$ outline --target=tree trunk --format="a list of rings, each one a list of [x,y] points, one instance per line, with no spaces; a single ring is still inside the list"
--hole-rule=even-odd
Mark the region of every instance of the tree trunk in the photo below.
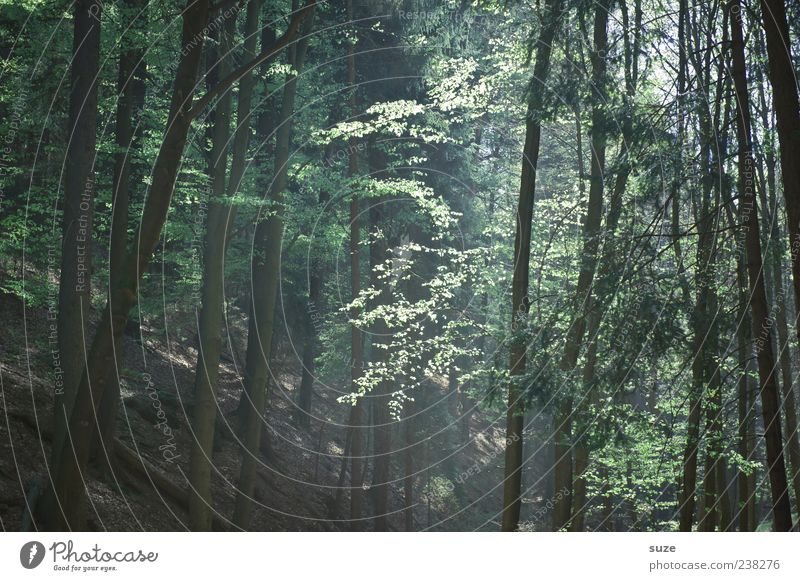
[[[144,104],[146,89],[144,77],[146,72],[145,55],[143,45],[137,37],[132,47],[125,50],[120,56],[117,85],[118,97],[116,113],[116,147],[112,197],[112,219],[110,249],[110,290],[118,287],[127,252],[130,191],[131,187],[131,161],[135,150],[141,143],[140,115]],[[113,449],[113,440],[120,396],[119,376],[123,354],[121,345],[115,345],[115,369],[103,398],[99,414],[100,427],[99,436],[102,447],[103,462],[109,464],[113,455],[108,452]],[[126,0],[126,14],[133,19],[137,34],[143,34],[146,30],[146,0]]]
[[[580,270],[574,300],[574,317],[567,334],[560,370],[570,375],[576,367],[586,328],[586,317],[593,279],[597,268],[602,216],[607,128],[606,102],[608,27],[610,0],[602,0],[596,5],[593,32],[593,49],[591,54],[593,95],[591,141],[592,149],[588,206],[583,226],[583,245]],[[572,397],[569,393],[559,406],[553,420],[555,455],[554,462],[555,490],[566,490],[567,494],[557,495],[553,512],[553,530],[558,531],[570,525],[573,490],[573,478],[571,428],[573,410]]]
[[[201,306],[198,318],[198,356],[195,374],[192,431],[192,448],[190,458],[190,481],[193,492],[189,500],[189,518],[192,531],[211,531],[211,518],[213,503],[210,492],[214,435],[217,410],[216,396],[220,357],[222,352],[222,330],[224,291],[224,264],[226,232],[225,225],[227,210],[225,195],[232,96],[231,91],[226,91],[219,97],[214,110],[209,170],[210,185],[203,256],[203,272],[201,294]],[[218,49],[209,50],[207,56],[207,80],[210,88],[232,70],[230,52],[237,19],[233,16],[222,24],[222,32],[212,34],[218,37]]]
[[[315,361],[317,342],[316,320],[317,312],[321,297],[321,278],[319,270],[322,266],[317,260],[308,265],[312,270],[309,274],[309,310],[308,325],[303,349],[301,365],[301,379],[297,394],[296,407],[293,413],[294,421],[302,428],[309,429],[312,416],[313,387],[315,380]]]
[[[234,524],[245,530],[249,529],[253,511],[253,496],[257,466],[260,462],[260,453],[263,418],[266,405],[266,392],[269,370],[269,356],[272,346],[275,307],[277,298],[283,230],[283,193],[287,185],[292,123],[298,75],[302,68],[308,44],[308,36],[313,20],[313,8],[303,26],[303,32],[296,45],[290,48],[288,61],[294,70],[286,75],[280,118],[277,127],[275,154],[275,174],[268,193],[272,213],[268,219],[259,221],[254,237],[254,248],[252,266],[253,291],[246,361],[246,391],[249,401],[244,410],[244,447],[233,518]]]
[[[57,466],[61,460],[61,452],[67,441],[67,426],[75,403],[86,353],[85,348],[91,304],[91,250],[95,189],[96,127],[97,123],[102,3],[98,0],[77,0],[75,4],[70,86],[67,150],[65,164],[61,263],[59,285],[57,331],[58,339],[58,360],[63,371],[61,384],[56,383],[54,410],[54,430],[51,467]]]
[[[363,460],[362,427],[364,423],[363,412],[363,403],[360,397],[355,403],[351,411],[349,430],[351,443],[350,495],[350,514],[351,524],[354,529],[360,528],[361,523],[363,499]],[[361,286],[360,245],[360,203],[354,191],[350,203],[350,254],[351,296],[354,301],[359,295]],[[361,377],[363,365],[363,335],[361,329],[355,324],[351,324],[351,391],[356,392],[358,388],[357,381]],[[351,91],[349,103],[351,116],[355,116],[357,111],[355,47],[352,40],[348,45],[347,74],[347,81]],[[348,174],[353,179],[358,173],[358,140],[354,137],[349,140]],[[352,23],[354,16],[353,0],[347,0],[347,20]],[[360,309],[354,307],[350,313],[351,320],[356,320],[360,315]]]
[[[797,154],[800,149],[800,103],[791,51],[791,44],[784,0],[761,0],[760,4],[767,45],[768,64],[780,151],[780,159],[783,188],[789,235],[790,261],[792,266],[795,306],[796,312],[800,312],[800,159]],[[797,330],[800,341],[800,325]]]
[[[767,454],[767,463],[772,498],[773,524],[774,531],[787,531],[791,529],[792,521],[781,431],[779,400],[774,375],[774,359],[767,301],[763,275],[758,209],[755,201],[750,118],[740,0],[734,0],[729,4],[732,43],[733,75],[737,105],[737,131],[739,146],[738,166],[741,201],[740,210],[745,237],[748,276],[750,280],[752,325],[756,346]]]
[[[775,239],[770,241],[773,287],[775,317],[778,336],[778,349],[781,373],[781,385],[787,432],[787,447],[789,455],[790,475],[796,508],[800,511],[800,436],[797,429],[797,412],[792,370],[791,349],[789,345],[789,331],[787,319],[787,311],[790,307],[786,296],[792,292],[784,287],[783,274],[783,254],[782,229],[779,225],[779,221],[774,219],[771,226],[776,229]],[[773,217],[777,217],[780,211],[776,191],[776,159],[774,153],[774,140],[764,88],[763,76],[758,67],[756,80],[758,87],[762,122],[764,129],[764,158],[766,169],[766,180],[758,164],[760,181],[763,189],[765,182]],[[763,54],[761,41],[758,45],[759,54]]]
[[[715,240],[713,219],[717,208],[711,206],[712,189],[714,169],[710,159],[713,135],[710,109],[705,102],[697,102],[700,148],[699,163],[703,173],[700,182],[701,199],[699,211],[695,212],[698,234],[695,277],[696,296],[691,318],[693,339],[692,380],[688,399],[689,403],[686,446],[684,452],[683,470],[679,495],[679,531],[692,531],[697,504],[696,499],[698,453],[700,444],[700,427],[703,417],[704,393],[712,378],[708,371],[714,369],[708,354],[714,352],[709,341],[716,318],[716,297],[713,278],[715,257]],[[693,51],[687,51],[692,60],[699,84],[707,84],[711,75],[711,50],[709,37],[705,47],[701,48],[696,25]],[[708,475],[707,489],[713,498],[714,473]],[[689,34],[689,15],[685,14],[686,34]],[[708,19],[713,18],[706,12]]]
[[[518,326],[526,323],[530,302],[528,294],[531,233],[541,130],[540,115],[545,95],[553,43],[562,13],[562,0],[546,0],[544,22],[536,47],[536,59],[531,84],[526,116],[526,135],[523,153],[515,239],[512,293],[512,339],[509,368],[511,377],[509,384],[505,460],[502,524],[502,531],[517,531],[520,516],[524,413],[522,404],[523,390],[517,377],[525,374],[527,346]]]

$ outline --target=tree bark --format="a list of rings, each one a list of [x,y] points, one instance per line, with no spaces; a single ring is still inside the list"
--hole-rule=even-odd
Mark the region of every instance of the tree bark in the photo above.
[[[761,0],[760,3],[767,48],[769,77],[771,82],[773,103],[776,119],[778,138],[780,149],[780,161],[789,236],[790,259],[794,289],[795,310],[800,313],[800,158],[797,153],[800,149],[800,102],[796,81],[796,75],[791,52],[791,44],[784,0]],[[800,341],[800,327],[798,327],[798,341]]]
[[[363,449],[362,425],[364,424],[363,411],[364,404],[359,397],[351,410],[349,430],[351,443],[350,498],[350,512],[351,526],[355,529],[360,528],[363,502]],[[349,248],[350,254],[351,296],[354,301],[359,296],[361,287],[360,244],[360,203],[355,191],[350,200],[350,233]],[[355,324],[350,324],[351,339],[351,390],[356,393],[357,383],[361,376],[363,365],[363,335],[361,329]],[[352,43],[348,44],[347,81],[351,92],[349,102],[351,118],[357,115],[356,70],[355,47]],[[348,175],[353,179],[358,173],[358,138],[352,137],[349,141]],[[352,22],[354,18],[353,0],[347,0],[347,13],[348,21]],[[354,307],[350,313],[350,318],[355,321],[360,315],[360,308]]]
[[[787,448],[789,455],[790,474],[796,508],[800,511],[800,436],[798,432],[796,399],[793,378],[791,354],[792,350],[789,346],[789,331],[787,317],[789,302],[787,295],[793,291],[785,288],[783,278],[783,253],[782,230],[777,219],[772,221],[772,227],[776,229],[775,236],[769,243],[772,275],[775,317],[778,337],[778,350],[780,363],[783,406],[786,419],[787,435]],[[766,168],[766,180],[759,166],[759,177],[762,188],[766,188],[773,216],[777,218],[780,211],[776,191],[776,164],[773,131],[770,121],[770,116],[764,89],[764,79],[759,66],[756,71],[756,77],[764,135],[763,157]],[[759,38],[758,54],[763,54],[762,42]]]

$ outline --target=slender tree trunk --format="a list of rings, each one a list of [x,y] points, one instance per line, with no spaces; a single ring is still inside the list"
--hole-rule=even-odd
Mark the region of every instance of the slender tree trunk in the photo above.
[[[708,393],[706,404],[707,449],[705,462],[703,515],[698,528],[708,531],[724,530],[727,501],[725,469],[723,455],[724,451],[722,378],[720,372],[720,331],[719,300],[716,292],[711,290],[706,308],[709,318],[704,346],[706,350],[705,365],[706,388]],[[722,98],[730,89],[730,83],[725,74],[726,60],[717,59],[717,78],[711,142],[711,157],[708,170],[709,187],[713,186],[714,200],[706,216],[703,228],[713,229],[719,221],[720,202],[723,188],[728,187],[724,182],[725,170],[724,161],[727,156],[727,129],[731,117],[729,100]],[[715,237],[712,236],[709,260],[708,277],[711,281],[716,268],[717,257]],[[727,12],[723,17],[723,45],[728,45]],[[713,118],[709,110],[708,119]]]
[[[313,19],[313,11],[304,23],[300,39],[289,51],[289,62],[294,70],[287,75],[284,87],[280,118],[277,127],[275,154],[275,174],[267,197],[273,204],[271,217],[258,223],[254,237],[254,247],[252,265],[253,293],[251,309],[251,320],[246,359],[246,391],[250,405],[245,405],[244,432],[244,447],[233,518],[235,525],[245,530],[249,529],[252,517],[256,472],[260,457],[263,417],[266,405],[266,392],[269,370],[269,356],[272,346],[275,306],[277,298],[283,231],[283,194],[287,185],[292,123],[298,75],[302,68],[308,44],[308,37]]]
[[[414,514],[413,510],[414,502],[414,467],[413,450],[417,443],[416,429],[415,407],[414,402],[409,402],[407,417],[405,418],[404,433],[404,444],[405,448],[404,455],[404,510],[405,532],[414,532]]]
[[[770,241],[772,274],[775,317],[778,336],[778,349],[781,373],[781,386],[783,398],[783,407],[786,419],[787,435],[787,447],[789,455],[790,475],[796,508],[800,512],[800,436],[798,432],[796,399],[793,381],[791,351],[789,344],[789,331],[787,319],[789,304],[787,297],[792,291],[784,287],[783,276],[783,255],[782,230],[777,219],[780,212],[776,191],[776,160],[774,152],[774,139],[770,122],[770,116],[764,89],[764,81],[760,66],[756,71],[756,82],[758,86],[762,123],[764,130],[764,158],[766,169],[766,180],[759,164],[759,175],[762,188],[766,187],[773,216],[776,218],[772,223],[776,231],[775,239]],[[762,40],[758,45],[758,53],[763,55]]]
[[[198,316],[198,356],[195,374],[192,431],[192,448],[190,458],[190,481],[193,492],[189,500],[189,518],[191,529],[198,531],[210,531],[212,522],[211,474],[213,467],[213,445],[217,408],[216,396],[220,357],[222,352],[222,330],[224,291],[225,224],[227,211],[225,195],[232,96],[231,91],[226,91],[218,99],[214,111],[209,170],[210,185],[203,256],[203,272],[201,294],[201,307]],[[208,79],[210,88],[232,70],[230,53],[236,20],[235,15],[222,24],[222,31],[218,35],[218,50],[208,50]]]
[[[364,423],[363,412],[363,403],[359,397],[353,406],[348,429],[351,433],[350,508],[351,525],[355,529],[360,528],[363,507],[363,449],[362,427]],[[360,203],[354,191],[350,203],[350,254],[351,296],[353,300],[360,295],[361,286],[360,245]],[[358,388],[357,382],[361,376],[363,365],[363,335],[361,329],[355,324],[351,323],[351,389],[354,393]],[[355,46],[351,42],[348,46],[347,73],[347,80],[351,92],[349,102],[351,118],[357,114],[356,73]],[[358,174],[358,138],[352,137],[349,141],[348,173],[350,178],[355,178]],[[353,0],[347,0],[347,20],[352,22],[354,17]],[[360,315],[360,308],[354,307],[350,313],[351,320],[356,320]]]
[[[592,75],[593,98],[591,140],[592,149],[588,206],[583,226],[583,245],[580,270],[574,300],[575,314],[567,334],[563,356],[560,365],[562,371],[572,373],[576,367],[586,328],[586,316],[592,284],[597,267],[602,216],[607,129],[606,96],[607,70],[606,53],[608,45],[608,27],[610,0],[602,0],[596,4],[593,30]],[[570,525],[573,489],[573,477],[571,429],[573,409],[573,395],[567,394],[554,417],[555,475],[555,487],[556,491],[567,490],[569,494],[557,495],[553,512],[553,530],[558,531]]]
[[[739,370],[739,377],[737,383],[737,413],[738,417],[737,434],[737,452],[745,460],[752,461],[755,447],[754,423],[752,413],[754,408],[750,375],[752,371],[752,349],[751,324],[748,303],[749,293],[745,252],[741,251],[737,254],[736,273],[738,296],[738,307],[736,320],[737,350],[737,358]],[[739,530],[743,532],[754,531],[756,526],[755,509],[755,488],[753,475],[740,468],[737,472],[737,509],[733,515],[733,519],[738,521]],[[726,196],[724,207],[729,227],[734,231],[737,225],[730,193]]]
[[[570,525],[570,531],[579,532],[585,530],[585,519],[587,508],[587,484],[586,471],[588,470],[590,457],[588,444],[585,437],[578,440],[575,446],[575,477],[573,491],[572,519]],[[594,384],[597,361],[597,336],[600,325],[600,315],[595,309],[589,315],[587,355],[583,373],[584,390],[588,401],[588,408],[593,410],[598,401],[597,390]],[[588,437],[588,432],[583,435]]]
[[[701,197],[699,210],[695,217],[698,233],[695,278],[696,296],[691,316],[693,339],[692,381],[688,399],[689,407],[687,425],[687,434],[679,498],[679,531],[691,531],[697,507],[696,496],[698,455],[700,443],[700,426],[703,418],[704,396],[710,380],[709,369],[713,369],[709,360],[712,344],[708,341],[716,316],[716,298],[713,279],[715,254],[714,218],[717,209],[711,205],[714,169],[710,161],[713,135],[710,107],[704,102],[697,102],[697,115],[699,119],[700,166],[703,173],[700,182]],[[706,48],[700,48],[699,25],[690,30],[689,14],[685,14],[686,33],[694,37],[694,51],[690,52],[699,85],[704,87],[711,75],[711,39],[706,37]],[[714,475],[712,469],[706,488],[713,498]],[[701,13],[711,19],[710,12]]]
[[[800,159],[798,155],[800,148],[800,103],[796,81],[796,71],[792,61],[791,44],[784,0],[760,0],[761,14],[766,37],[769,77],[771,82],[773,102],[776,118],[784,196],[790,242],[789,246],[794,289],[795,310],[800,313]],[[798,337],[800,341],[800,327],[797,328]]]
[[[740,206],[747,258],[747,267],[750,284],[753,335],[756,339],[756,346],[767,454],[767,461],[772,499],[773,527],[778,532],[791,530],[792,522],[781,430],[779,400],[774,375],[774,359],[761,255],[761,247],[757,205],[755,200],[750,118],[740,0],[732,0],[729,6],[733,57],[733,74],[737,104],[737,131],[739,146],[739,178],[741,201]]]
[[[230,139],[231,91],[226,91],[218,100],[215,111],[210,173],[212,182],[211,200],[208,206],[204,259],[203,284],[201,294],[202,307],[199,318],[199,349],[195,380],[195,398],[193,410],[193,443],[190,461],[190,478],[193,492],[189,499],[190,526],[195,530],[210,530],[212,525],[211,477],[214,433],[218,406],[216,399],[219,366],[222,349],[221,331],[224,314],[224,261],[230,229],[235,217],[235,206],[229,202],[236,195],[244,172],[249,142],[252,93],[254,85],[253,73],[249,71],[239,82],[236,129],[233,140],[230,175],[226,186],[227,158],[227,145]],[[230,53],[237,18],[232,15],[223,27],[221,51],[210,51],[211,84],[228,75],[233,68]],[[244,58],[248,61],[255,57],[261,0],[249,0],[245,28]]]
[[[502,523],[502,531],[517,531],[520,516],[524,413],[522,404],[523,390],[519,376],[525,375],[527,346],[520,327],[525,325],[530,306],[529,289],[529,269],[532,221],[541,131],[540,114],[546,92],[546,83],[549,72],[552,46],[562,13],[562,0],[548,0],[545,4],[544,24],[536,46],[536,58],[526,116],[526,135],[522,158],[522,166],[514,248],[514,264],[512,288],[512,331],[514,335],[510,351],[510,379],[508,399]]]
[[[69,99],[68,138],[65,166],[61,263],[59,285],[57,329],[59,362],[63,371],[63,383],[55,388],[53,448],[50,467],[56,467],[61,461],[60,453],[67,442],[67,428],[79,387],[86,351],[89,316],[92,310],[91,299],[91,250],[95,189],[96,126],[97,122],[102,2],[98,0],[75,0],[73,43]]]
[[[144,79],[146,66],[143,46],[137,37],[132,47],[125,50],[120,56],[117,86],[118,96],[116,114],[116,147],[112,197],[112,219],[110,249],[110,289],[118,288],[127,253],[132,160],[135,150],[141,143],[140,115],[144,104],[146,88]],[[109,465],[112,457],[113,441],[120,397],[119,374],[123,357],[121,344],[115,346],[115,359],[117,363],[107,391],[104,395],[99,413],[100,419],[99,435],[102,447],[103,462]],[[126,0],[126,14],[133,18],[136,32],[142,35],[146,29],[146,2],[142,0]]]
[[[744,312],[739,318],[739,328],[737,335],[738,362],[741,369],[737,387],[738,433],[737,450],[740,456],[746,460],[751,460],[754,452],[754,424],[751,411],[752,406],[751,389],[749,374],[751,370],[750,357],[749,316],[746,311],[746,274],[743,258],[737,274],[737,279],[741,279],[740,296]],[[754,531],[756,526],[755,513],[755,490],[751,483],[750,475],[740,467],[737,476],[738,503],[737,501],[739,530],[743,532]]]

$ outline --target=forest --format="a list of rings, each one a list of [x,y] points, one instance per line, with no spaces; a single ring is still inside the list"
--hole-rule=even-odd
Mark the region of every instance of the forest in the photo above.
[[[0,0],[0,525],[4,531],[786,531],[800,528],[800,326],[800,3],[775,0]]]

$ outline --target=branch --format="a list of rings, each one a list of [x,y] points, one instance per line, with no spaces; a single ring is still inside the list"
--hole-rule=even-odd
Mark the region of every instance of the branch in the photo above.
[[[284,48],[296,39],[300,25],[306,17],[310,15],[316,6],[317,0],[307,0],[305,6],[294,14],[285,33],[269,47],[252,60],[235,70],[219,82],[194,104],[187,117],[192,119],[199,115],[206,106],[214,99],[247,74],[260,65],[272,59]]]

